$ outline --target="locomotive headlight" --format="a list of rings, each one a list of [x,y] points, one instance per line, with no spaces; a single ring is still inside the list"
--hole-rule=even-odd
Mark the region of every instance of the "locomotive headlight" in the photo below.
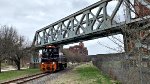
[[[55,62],[52,62],[52,64],[55,64]]]
[[[43,62],[42,64],[44,64]]]

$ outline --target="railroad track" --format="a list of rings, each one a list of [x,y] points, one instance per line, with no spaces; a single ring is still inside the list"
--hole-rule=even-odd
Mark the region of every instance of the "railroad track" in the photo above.
[[[39,73],[37,74],[36,74],[29,76],[24,77],[12,80],[6,82],[0,83],[1,84],[21,84],[34,80],[45,76],[51,74],[49,73]]]
[[[39,79],[43,77],[47,78],[51,78],[47,80],[55,79],[55,76],[57,79],[58,76],[72,69],[78,65],[74,65],[74,66],[69,67],[64,70],[59,71],[52,73],[40,73],[33,75],[20,78],[8,81],[1,83],[0,84],[27,84],[25,83],[33,84],[38,84],[36,82],[34,83],[32,81],[33,81],[39,78]],[[48,76],[50,77],[45,77]],[[31,81],[32,83],[30,83]],[[45,81],[45,80],[44,79],[44,81]],[[37,80],[37,82],[38,82],[38,81]]]

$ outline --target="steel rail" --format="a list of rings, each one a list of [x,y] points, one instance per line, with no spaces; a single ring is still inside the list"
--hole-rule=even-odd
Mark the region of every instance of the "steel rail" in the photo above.
[[[50,74],[48,73],[40,73],[36,74],[24,77],[19,78],[12,80],[1,83],[0,84],[9,84],[13,83],[20,84],[28,82],[39,78],[43,77]]]

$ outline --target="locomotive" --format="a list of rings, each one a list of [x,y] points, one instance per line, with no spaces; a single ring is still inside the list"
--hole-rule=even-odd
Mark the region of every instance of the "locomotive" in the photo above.
[[[67,66],[67,60],[63,54],[59,52],[59,47],[53,46],[47,46],[43,48],[42,51],[42,55],[41,59],[40,68],[43,72],[55,72],[56,71],[65,69]]]

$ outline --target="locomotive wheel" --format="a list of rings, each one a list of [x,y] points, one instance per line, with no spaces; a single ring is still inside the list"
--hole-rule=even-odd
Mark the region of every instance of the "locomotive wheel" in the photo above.
[[[60,65],[60,70],[64,70],[64,67],[62,63]]]
[[[67,63],[65,63],[64,66],[64,68],[67,68]]]

